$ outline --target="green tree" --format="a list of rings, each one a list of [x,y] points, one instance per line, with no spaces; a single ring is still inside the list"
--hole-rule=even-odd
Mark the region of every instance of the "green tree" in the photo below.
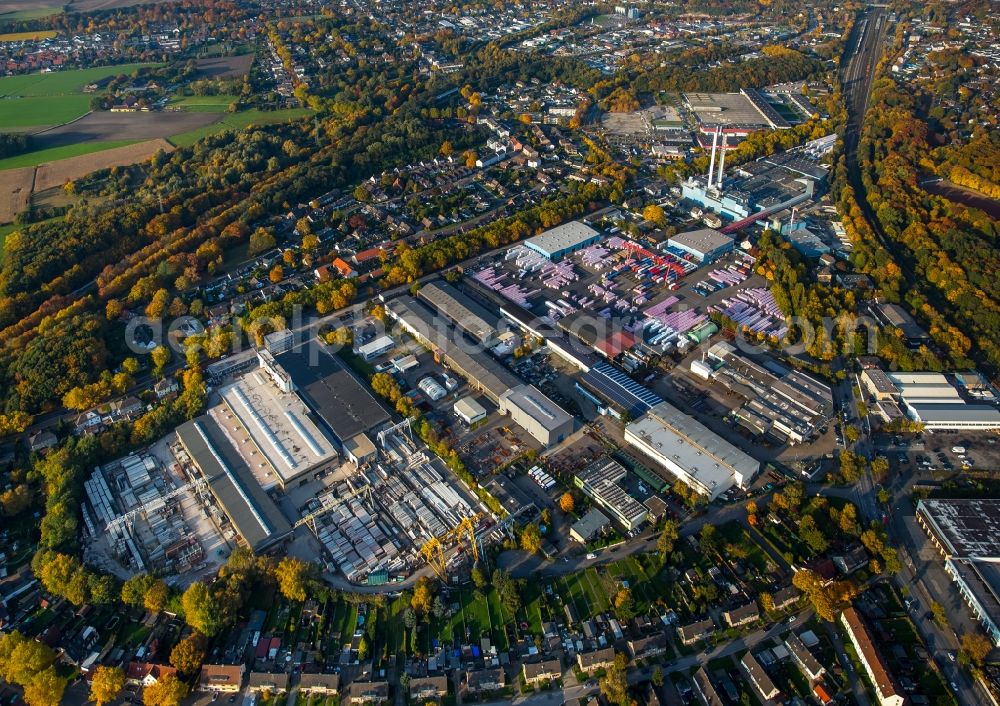
[[[218,601],[206,585],[196,580],[189,587],[182,596],[181,600],[186,623],[206,636],[211,637],[218,633],[223,624],[220,614],[221,607]]]
[[[679,535],[677,522],[668,518],[665,522],[663,528],[657,541],[657,550],[660,555],[661,559],[665,560],[673,551],[674,547]]]

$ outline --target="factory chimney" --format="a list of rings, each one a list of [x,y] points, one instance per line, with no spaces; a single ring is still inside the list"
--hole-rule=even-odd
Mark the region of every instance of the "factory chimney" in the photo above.
[[[727,142],[727,136],[724,131],[722,134],[723,139],[720,151],[720,163],[717,178],[718,188],[721,190],[723,182],[724,172],[724,165]]]
[[[708,176],[708,186],[712,185],[715,160],[718,136],[718,127],[713,134],[712,151],[711,149],[710,166]]]

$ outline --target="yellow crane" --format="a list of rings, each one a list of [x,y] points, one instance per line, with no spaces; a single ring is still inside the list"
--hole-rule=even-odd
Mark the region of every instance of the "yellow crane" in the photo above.
[[[420,551],[439,579],[447,580],[447,563],[444,553],[444,545],[454,542],[460,544],[465,540],[470,546],[475,565],[479,563],[479,549],[475,529],[477,524],[486,514],[479,512],[472,516],[463,517],[456,527],[426,541],[422,545]]]

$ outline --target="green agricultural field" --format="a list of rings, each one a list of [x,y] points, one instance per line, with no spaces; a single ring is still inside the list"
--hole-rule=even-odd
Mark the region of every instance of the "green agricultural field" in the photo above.
[[[116,141],[94,142],[66,145],[33,151],[0,160],[0,170],[34,166],[56,161],[62,159],[84,155],[133,144],[141,140],[120,140]]]
[[[27,74],[0,78],[0,129],[9,130],[13,129],[28,130],[38,127],[62,124],[80,117],[88,111],[91,97],[82,91],[87,85],[104,78],[120,74],[129,74],[148,64],[125,64],[120,65],[45,73]]]
[[[60,5],[50,5],[39,7],[0,13],[0,20],[5,21],[22,21],[39,19],[62,14],[64,8]]]
[[[211,125],[175,135],[166,138],[177,147],[186,147],[194,144],[205,137],[223,132],[240,130],[252,125],[260,126],[278,123],[296,119],[311,115],[312,111],[307,108],[292,108],[274,111],[264,111],[253,109],[227,115],[220,121]]]
[[[191,112],[228,112],[228,109],[231,104],[238,101],[240,97],[233,95],[213,95],[211,96],[186,96],[175,98],[170,101],[169,106],[175,108]]]

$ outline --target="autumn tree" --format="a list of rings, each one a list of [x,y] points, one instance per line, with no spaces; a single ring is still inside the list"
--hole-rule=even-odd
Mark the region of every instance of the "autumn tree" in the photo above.
[[[646,205],[643,211],[643,218],[648,221],[653,223],[659,227],[662,227],[666,221],[664,209],[660,206],[654,203]]]
[[[200,581],[194,581],[182,595],[182,606],[187,624],[209,637],[214,636],[221,628],[223,624],[221,620],[219,603],[208,587]]]
[[[678,525],[676,521],[668,518],[664,523],[663,528],[657,541],[657,550],[661,558],[665,560],[673,551],[674,547],[679,536]]]
[[[413,596],[411,597],[410,606],[418,613],[422,615],[428,615],[432,607],[433,596],[431,582],[427,577],[421,577],[418,581],[414,588]]]
[[[573,512],[575,504],[572,494],[566,491],[559,499],[559,507],[563,512],[568,514]]]
[[[187,685],[172,674],[164,674],[159,680],[143,689],[143,706],[180,706],[182,700],[187,696],[188,690]]]
[[[274,575],[282,594],[290,600],[300,602],[305,601],[313,578],[314,566],[295,557],[284,557],[275,568]]]
[[[170,362],[171,356],[170,350],[166,346],[158,345],[151,352],[151,357],[153,364],[153,373],[154,377],[162,377],[166,365]]]
[[[991,641],[983,634],[976,632],[968,632],[963,634],[960,640],[960,646],[959,659],[964,663],[969,664],[977,668],[982,666],[993,648]]]
[[[276,241],[272,233],[262,227],[258,227],[250,236],[248,254],[254,256],[264,252],[274,247],[276,243]]]
[[[600,679],[600,691],[610,703],[620,706],[628,706],[629,702],[628,695],[627,659],[623,653],[616,653],[613,663],[607,670],[605,676]]]
[[[98,706],[103,706],[116,698],[124,686],[125,676],[123,668],[100,665],[96,669],[91,681],[90,698]]]
[[[534,523],[528,523],[522,530],[520,537],[520,544],[522,549],[532,554],[536,554],[541,551],[541,534],[539,526]]]
[[[207,640],[201,633],[195,631],[175,645],[171,651],[169,659],[171,665],[187,676],[192,675],[199,670],[206,654]]]
[[[620,621],[627,621],[634,617],[635,611],[634,599],[630,589],[626,587],[622,587],[615,594],[613,603],[616,616]]]
[[[30,706],[60,706],[67,683],[66,679],[58,674],[54,666],[50,666],[36,674],[31,679],[24,687],[24,701]]]

